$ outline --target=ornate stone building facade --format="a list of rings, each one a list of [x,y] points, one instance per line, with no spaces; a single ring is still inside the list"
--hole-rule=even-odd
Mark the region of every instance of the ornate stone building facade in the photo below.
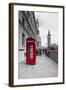
[[[39,30],[38,29],[39,25],[38,18],[36,21],[35,16],[35,15],[33,11],[19,11],[18,15],[19,13],[18,17],[19,16],[18,18],[19,20],[19,24],[18,35],[19,39],[18,37],[18,56],[19,62],[20,62],[26,58],[26,54],[25,56],[26,50],[26,39],[29,37],[33,37],[36,41],[36,49],[39,49],[41,46],[41,39],[39,35]]]

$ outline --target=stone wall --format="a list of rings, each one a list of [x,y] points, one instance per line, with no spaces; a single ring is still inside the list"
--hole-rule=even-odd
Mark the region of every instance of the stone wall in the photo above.
[[[58,50],[50,50],[50,56],[49,57],[58,63]]]

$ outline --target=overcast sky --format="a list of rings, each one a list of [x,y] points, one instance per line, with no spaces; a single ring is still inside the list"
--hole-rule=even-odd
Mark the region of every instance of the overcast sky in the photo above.
[[[39,23],[39,29],[41,40],[41,44],[42,46],[46,46],[47,44],[47,38],[48,30],[50,30],[51,36],[51,43],[54,43],[58,44],[58,13],[44,12],[35,12],[35,16],[37,20],[38,17]]]

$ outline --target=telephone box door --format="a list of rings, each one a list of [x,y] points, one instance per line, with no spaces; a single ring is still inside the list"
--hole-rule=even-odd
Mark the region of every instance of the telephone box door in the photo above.
[[[26,64],[36,64],[36,51],[35,40],[33,38],[29,38],[27,39],[26,48]]]

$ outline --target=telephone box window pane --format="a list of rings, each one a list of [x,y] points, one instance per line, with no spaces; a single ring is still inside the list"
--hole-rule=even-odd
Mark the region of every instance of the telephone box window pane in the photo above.
[[[30,58],[33,59],[33,46],[31,46],[30,49]]]

